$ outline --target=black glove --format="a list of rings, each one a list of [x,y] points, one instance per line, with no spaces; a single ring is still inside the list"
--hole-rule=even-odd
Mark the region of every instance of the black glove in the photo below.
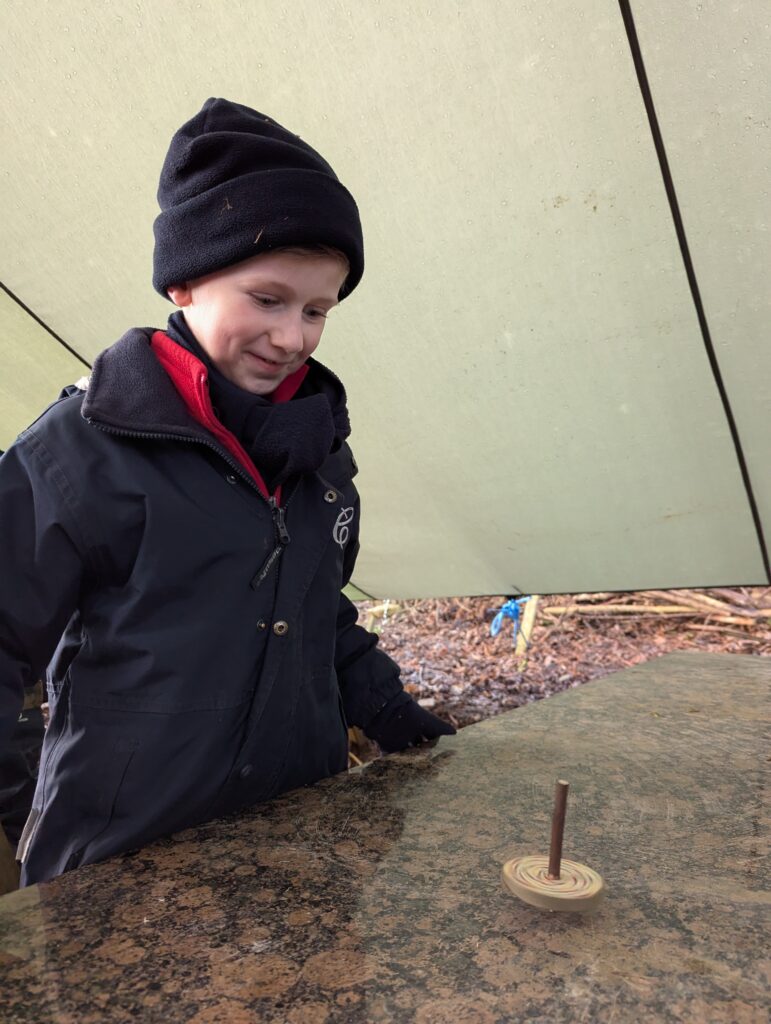
[[[402,691],[386,703],[363,730],[366,736],[376,742],[385,753],[399,751],[443,735],[453,735],[457,732],[454,727],[420,706],[407,692]]]

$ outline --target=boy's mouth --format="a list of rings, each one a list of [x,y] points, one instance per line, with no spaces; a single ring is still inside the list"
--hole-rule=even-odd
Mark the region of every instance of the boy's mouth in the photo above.
[[[269,359],[247,350],[247,355],[251,357],[260,368],[267,372],[279,372],[287,363]]]

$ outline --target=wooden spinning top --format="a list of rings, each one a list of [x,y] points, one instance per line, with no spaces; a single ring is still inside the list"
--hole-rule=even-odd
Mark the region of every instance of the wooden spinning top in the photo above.
[[[503,865],[502,880],[507,889],[527,903],[539,908],[555,911],[583,912],[593,909],[601,902],[604,891],[603,877],[589,867],[561,857],[567,799],[568,783],[559,779],[556,785],[549,856],[529,856],[512,859]]]

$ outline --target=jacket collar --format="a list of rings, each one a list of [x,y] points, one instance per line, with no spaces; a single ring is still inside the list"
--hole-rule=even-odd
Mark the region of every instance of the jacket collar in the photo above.
[[[94,362],[82,408],[83,417],[114,429],[136,433],[159,433],[189,437],[201,437],[202,431],[198,414],[182,396],[153,349],[153,338],[165,339],[163,333],[151,328],[132,328],[114,344],[100,354]],[[192,387],[201,373],[206,380],[207,368],[195,356],[171,342],[167,345],[160,341],[175,379],[188,380]],[[274,403],[289,401],[301,386],[311,367],[338,384],[341,395],[341,405],[345,405],[345,392],[333,374],[313,359],[283,381],[272,397]]]
[[[116,432],[138,436],[180,438],[200,441],[210,446],[213,441],[252,478],[260,492],[268,499],[271,494],[259,471],[236,437],[219,422],[213,412],[207,386],[207,369],[200,360],[159,331],[148,328],[133,328],[98,356],[94,364],[80,412],[87,421]],[[311,360],[283,382],[272,396],[273,404],[289,401],[302,387],[309,372],[313,371],[313,390],[326,394],[332,406],[336,435],[334,453],[350,432],[343,385],[323,364]],[[278,486],[273,497],[280,502],[282,489]]]
[[[200,439],[205,432],[191,415],[171,379],[161,366],[153,352],[150,344],[153,330],[149,328],[133,328],[96,358],[82,407],[83,418],[122,432],[164,434]]]

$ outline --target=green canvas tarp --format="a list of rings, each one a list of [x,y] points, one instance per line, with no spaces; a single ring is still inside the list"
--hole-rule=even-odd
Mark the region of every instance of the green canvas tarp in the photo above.
[[[329,0],[243,4],[160,2],[98,4],[28,2],[6,4],[0,14],[1,155],[0,444],[2,448],[129,325],[163,325],[171,308],[151,290],[150,275],[156,179],[172,131],[210,95],[224,95],[266,111],[320,148],[358,200],[365,230],[367,269],[361,287],[331,316],[319,356],[341,374],[348,389],[364,511],[363,544],[355,581],[366,594],[398,597],[686,587],[770,582],[763,536],[771,533],[771,478],[768,455],[771,355],[768,340],[768,212],[767,9],[761,1],[677,6],[658,0],[633,5],[640,48],[671,177],[667,183],[621,4],[602,0],[505,5],[488,1],[343,5]],[[676,194],[703,313],[701,320],[672,211],[670,186]]]

